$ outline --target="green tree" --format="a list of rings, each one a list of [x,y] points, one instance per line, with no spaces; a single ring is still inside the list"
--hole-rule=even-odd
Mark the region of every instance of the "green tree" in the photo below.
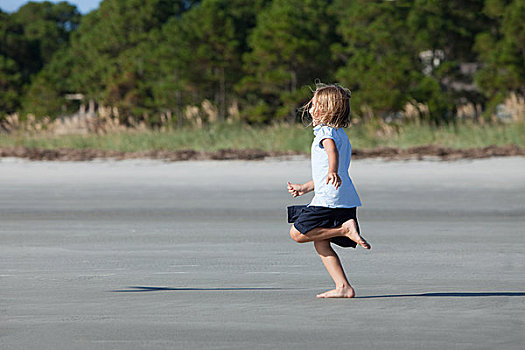
[[[22,82],[22,78],[16,62],[10,58],[0,55],[0,91],[3,91],[0,95],[0,121],[5,114],[15,112],[19,106],[19,97],[21,90]]]
[[[46,116],[55,117],[61,113],[66,112],[72,112],[76,106],[71,106],[65,98],[66,94],[79,91],[75,88],[72,78],[75,72],[81,68],[81,58],[72,56],[68,46],[64,46],[56,52],[50,62],[37,74],[33,77],[32,82],[28,88],[24,96],[22,105],[24,113],[31,113],[38,117]]]
[[[157,85],[163,79],[161,67],[159,65],[160,61],[159,52],[160,48],[163,44],[160,35],[160,29],[153,29],[148,34],[148,39],[140,42],[136,47],[127,50],[117,58],[117,63],[121,70],[118,74],[113,75],[113,78],[106,82],[106,89],[104,92],[104,99],[105,103],[118,107],[125,117],[142,117],[149,125],[154,125],[158,122],[160,113],[165,111],[162,105],[162,101],[154,94],[157,89]]]
[[[244,55],[244,69],[247,75],[237,87],[237,91],[244,96],[249,107],[245,111],[246,119],[253,121],[268,121],[275,117],[281,119],[295,120],[298,102],[307,98],[309,91],[300,87],[311,83],[316,79],[326,80],[334,69],[330,62],[330,43],[333,38],[333,18],[328,14],[327,10],[331,1],[311,0],[275,0],[257,15],[257,25],[248,39],[248,43],[251,50]]]
[[[24,86],[29,80],[31,76],[37,69],[35,62],[35,46],[24,35],[24,31],[23,26],[13,20],[12,16],[4,12],[0,11],[0,87],[2,92],[0,95],[0,118],[4,118],[5,114],[16,112],[20,107],[20,103],[21,97],[24,91]]]
[[[157,86],[156,92],[160,98],[179,114],[182,104],[198,104],[205,99],[213,101],[218,108],[220,120],[225,119],[227,105],[235,98],[233,87],[242,77],[242,54],[247,45],[247,39],[248,35],[255,25],[256,15],[267,1],[238,0],[234,1],[222,0],[206,0],[178,18],[174,18],[163,27],[164,42],[159,51],[162,58],[163,77]]]
[[[489,100],[491,112],[497,103],[501,102],[511,91],[525,97],[525,2],[518,0],[487,0],[485,3],[484,12],[492,21],[485,31],[477,36],[475,49],[484,67],[477,73],[476,80]]]
[[[406,103],[411,100],[419,82],[423,77],[415,48],[406,21],[410,8],[403,3],[383,2],[372,2],[363,0],[353,1],[340,0],[335,2],[331,10],[336,14],[338,20],[337,29],[341,40],[332,46],[333,57],[339,67],[336,73],[336,78],[342,83],[353,91],[353,103],[355,114],[359,115],[362,108],[371,108],[375,115],[384,116],[401,110]]]
[[[80,15],[75,7],[64,2],[57,4],[53,4],[49,2],[39,3],[30,2],[11,15],[6,14],[0,11],[0,84],[2,91],[0,98],[0,116],[9,113],[22,110],[22,100],[30,100],[24,97],[27,91],[31,90],[30,85],[46,63],[50,62],[57,51],[67,47],[70,33],[75,29],[80,19]],[[54,86],[47,86],[45,90],[47,95],[54,92]],[[43,105],[51,103],[49,98],[41,98]],[[67,67],[58,67],[59,70],[67,70]],[[37,101],[31,101],[34,107]]]
[[[176,0],[104,0],[98,9],[87,14],[82,20],[78,29],[74,34],[71,42],[70,57],[82,58],[74,61],[78,63],[72,70],[71,84],[75,91],[84,93],[88,99],[92,99],[100,103],[120,107],[124,119],[135,114],[144,114],[151,96],[146,83],[144,74],[146,61],[145,57],[149,55],[149,51],[140,51],[140,47],[145,50],[152,49],[148,43],[151,39],[152,32],[160,29],[165,22],[172,16],[179,15],[178,11],[195,2],[190,1]]]
[[[235,30],[232,19],[227,11],[228,1],[218,0],[202,1],[200,6],[184,14],[178,26],[178,32],[173,43],[177,50],[175,54],[184,70],[183,74],[190,90],[194,92],[200,99],[211,98],[219,106],[221,118],[225,118],[226,98],[226,89],[232,85],[227,78],[233,74],[232,68],[236,66],[236,60],[240,62],[237,49],[238,43],[235,39]]]
[[[81,17],[76,7],[65,2],[54,4],[48,1],[41,3],[29,2],[10,17],[11,27],[17,30],[7,30],[7,50],[16,61],[17,73],[13,84],[19,86],[16,92],[16,104],[11,103],[12,107],[19,111],[23,110],[41,115],[53,114],[58,112],[63,104],[63,98],[60,94],[60,85],[64,85],[64,79],[68,78],[64,73],[69,71],[69,65],[63,65],[51,64],[51,68],[46,72],[42,73],[42,69],[51,62],[58,51],[67,49],[70,35],[77,27]],[[52,76],[52,72],[60,76],[53,80],[46,79]],[[17,32],[16,37],[9,39],[10,32]],[[12,89],[11,93],[6,95],[13,99],[15,96]],[[59,62],[64,63],[60,58]]]
[[[54,53],[61,47],[68,44],[70,35],[78,26],[81,16],[76,7],[65,2],[54,4],[48,1],[42,3],[30,2],[20,8],[17,12],[13,14],[13,20],[22,25],[24,29],[24,36],[29,40],[34,41],[37,48],[38,46],[40,67],[50,61]]]
[[[415,95],[416,99],[429,105],[430,115],[435,122],[450,121],[455,119],[455,107],[466,102],[483,103],[483,97],[479,88],[474,85],[474,74],[477,67],[476,60],[476,55],[473,49],[476,35],[486,28],[488,18],[482,14],[483,1],[463,0],[449,0],[445,1],[425,0],[416,0],[411,8],[407,18],[407,23],[416,48],[424,64],[425,77]],[[423,59],[422,54],[427,54]]]

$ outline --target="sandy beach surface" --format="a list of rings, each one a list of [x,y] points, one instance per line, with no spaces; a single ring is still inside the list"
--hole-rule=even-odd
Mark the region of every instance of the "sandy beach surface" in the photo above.
[[[525,156],[455,161],[385,161],[369,158],[352,162],[351,174],[363,202],[358,214],[362,233],[373,246],[371,251],[337,248],[358,298],[347,300],[316,300],[315,295],[333,286],[311,244],[298,244],[289,239],[285,213],[286,205],[309,203],[310,196],[293,200],[286,191],[286,181],[300,182],[309,180],[309,161],[302,156],[258,161],[211,161],[169,162],[141,160],[74,162],[33,162],[16,158],[0,158],[0,348],[4,350],[118,349],[522,349],[525,341]]]

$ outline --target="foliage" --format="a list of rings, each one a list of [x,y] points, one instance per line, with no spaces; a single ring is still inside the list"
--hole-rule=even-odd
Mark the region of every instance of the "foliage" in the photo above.
[[[487,0],[485,3],[484,12],[491,20],[487,30],[479,34],[476,38],[476,44],[475,48],[483,65],[477,76],[477,82],[488,99],[492,106],[502,101],[510,91],[520,94],[525,96],[525,2],[518,0],[509,1],[503,0]]]
[[[0,119],[15,112],[32,113],[38,117],[70,114],[79,107],[79,102],[65,99],[68,94],[83,94],[83,104],[93,101],[100,106],[113,106],[122,122],[129,123],[143,121],[152,126],[158,125],[166,115],[174,115],[179,127],[188,118],[187,109],[197,109],[192,118],[202,118],[203,102],[211,103],[217,117],[204,117],[219,120],[238,119],[254,124],[297,120],[297,110],[311,95],[309,88],[316,80],[341,83],[352,89],[354,118],[372,115],[386,119],[402,115],[408,104],[419,110],[419,119],[426,119],[436,125],[456,122],[458,107],[468,104],[485,108],[490,114],[510,93],[525,97],[525,3],[521,0],[409,0],[387,1],[337,0],[103,0],[98,9],[81,17],[74,5],[63,2],[28,3],[12,14],[0,13]]]
[[[4,113],[12,113],[19,109],[21,96],[24,92],[24,84],[28,82],[30,75],[36,71],[35,65],[32,61],[34,50],[34,46],[29,40],[24,37],[24,33],[23,26],[15,22],[11,16],[0,11],[0,86],[2,93],[0,96],[0,119]]]
[[[86,94],[87,98],[94,99],[100,103],[112,105],[119,107],[125,117],[135,114],[147,106],[147,100],[151,92],[147,85],[141,84],[145,79],[144,68],[148,69],[143,62],[147,60],[149,51],[140,51],[149,41],[155,30],[159,29],[170,17],[177,14],[176,1],[162,0],[105,0],[101,4],[99,9],[90,13],[84,17],[72,40],[71,49],[75,57],[83,57],[79,64],[90,69],[77,69],[74,73],[74,88]]]
[[[18,69],[17,63],[11,58],[0,55],[0,88],[2,92],[0,96],[0,110],[13,113],[19,106],[19,93],[21,89],[22,81],[21,74]]]
[[[434,122],[445,121],[451,121],[455,115],[455,106],[470,102],[475,104],[482,102],[482,97],[479,91],[473,84],[474,77],[472,65],[476,68],[476,56],[472,49],[474,44],[475,36],[483,30],[487,19],[482,12],[484,2],[468,0],[447,0],[438,2],[425,0],[416,0],[410,11],[407,20],[411,37],[413,37],[416,50],[415,54],[425,52],[430,53],[428,70],[421,89],[422,95],[416,101],[427,103],[429,107],[429,115]]]
[[[70,33],[77,29],[81,16],[76,7],[65,2],[54,4],[48,1],[42,3],[30,2],[21,7],[17,12],[13,14],[13,20],[17,23],[21,24],[24,29],[24,35],[26,39],[35,43],[38,53],[38,62],[42,64],[47,64],[57,50],[63,46],[68,44]]]
[[[342,39],[331,47],[335,58],[340,64],[336,74],[337,79],[353,91],[354,106],[366,106],[373,109],[379,115],[386,115],[401,110],[406,103],[410,100],[414,86],[422,78],[412,42],[407,40],[409,30],[404,19],[408,16],[409,8],[386,2],[371,2],[363,0],[349,2],[342,0],[335,2],[332,11],[338,15],[338,32]],[[360,114],[359,108],[356,113]]]
[[[330,58],[329,44],[333,37],[332,26],[333,18],[326,12],[330,1],[316,0],[275,0],[257,15],[257,25],[247,41],[252,50],[244,55],[244,68],[248,74],[238,85],[238,92],[248,95],[247,103],[254,103],[256,115],[247,117],[250,121],[267,121],[275,115],[276,119],[281,120],[287,117],[290,121],[295,119],[297,103],[306,98],[304,90],[299,89],[303,86],[312,83],[314,79],[326,79],[330,76],[331,68],[327,63]]]

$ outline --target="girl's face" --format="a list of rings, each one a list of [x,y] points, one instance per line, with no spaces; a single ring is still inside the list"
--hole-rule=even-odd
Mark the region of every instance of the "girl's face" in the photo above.
[[[318,125],[320,117],[319,119],[320,114],[319,111],[316,97],[314,96],[312,99],[312,103],[311,103],[309,111],[308,111],[312,117],[312,123],[314,127]]]

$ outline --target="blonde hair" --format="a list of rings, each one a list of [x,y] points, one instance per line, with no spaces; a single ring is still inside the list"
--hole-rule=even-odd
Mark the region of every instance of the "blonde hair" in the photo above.
[[[320,113],[318,121],[321,124],[337,128],[342,127],[348,127],[350,122],[351,108],[350,104],[351,96],[351,91],[337,84],[328,85],[319,83],[316,84],[316,89],[312,98],[307,104],[303,106],[302,111],[303,121],[306,114],[315,100],[317,109]]]

